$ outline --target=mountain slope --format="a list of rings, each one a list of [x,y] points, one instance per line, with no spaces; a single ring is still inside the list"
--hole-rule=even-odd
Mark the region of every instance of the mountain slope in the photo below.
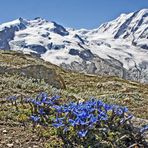
[[[24,55],[24,54],[12,51],[0,51],[0,69],[1,67],[0,76],[0,99],[0,103],[2,103],[3,99],[9,96],[18,95],[29,96],[38,94],[40,92],[46,92],[52,95],[54,94],[58,94],[63,98],[64,102],[74,101],[77,100],[77,101],[86,100],[93,96],[94,97],[102,99],[103,101],[117,104],[121,105],[128,106],[130,110],[135,116],[148,119],[148,112],[147,108],[148,106],[147,102],[148,94],[148,85],[130,81],[125,80],[117,77],[106,76],[96,76],[86,75],[69,71],[66,71],[57,66],[38,58],[28,55]],[[51,86],[60,86],[56,84],[58,84],[59,80],[66,86],[60,89],[56,89]],[[39,72],[38,67],[39,65],[44,68],[44,72]],[[46,73],[49,73],[48,77],[49,81],[45,80]],[[16,73],[17,70],[18,72],[21,68],[22,73]],[[39,75],[42,81],[38,81],[39,77],[35,77]],[[35,67],[31,69],[26,69],[26,67]],[[11,69],[11,72],[7,71]],[[55,75],[53,77],[53,71]],[[25,72],[25,74],[21,74]]]
[[[96,35],[97,33],[97,37],[100,33],[100,36],[105,36],[105,34],[107,38],[112,37],[116,39],[118,38],[127,39],[127,38],[132,40],[137,38],[138,39],[147,38],[148,36],[147,32],[148,14],[148,9],[142,9],[142,10],[132,13],[126,14],[122,14],[116,19],[110,22],[103,24],[97,29],[93,30],[88,33],[91,35]]]
[[[99,28],[91,30],[84,30],[86,29],[77,30],[66,28],[54,22],[49,22],[41,18],[37,18],[33,20],[28,20],[20,18],[14,21],[0,25],[0,49],[9,50],[19,50],[25,53],[35,55],[45,60],[62,67],[66,69],[87,73],[91,74],[108,75],[117,76],[126,79],[134,80],[142,82],[148,83],[148,41],[148,9],[143,9],[133,13],[120,15],[118,18],[110,22],[103,24]]]
[[[54,135],[58,133],[50,126],[49,127],[45,126],[37,126],[37,128],[33,128],[32,124],[30,124],[29,119],[24,113],[30,116],[30,106],[23,105],[18,103],[19,110],[15,111],[17,106],[12,106],[5,100],[10,96],[17,96],[20,98],[24,99],[29,97],[33,98],[41,92],[47,92],[49,96],[57,95],[61,96],[60,103],[66,103],[75,101],[80,102],[87,100],[94,97],[105,102],[126,106],[128,107],[130,112],[135,116],[132,121],[138,129],[142,126],[147,125],[148,121],[148,109],[147,111],[148,105],[147,101],[148,95],[148,85],[138,83],[129,81],[116,77],[109,77],[93,76],[76,73],[68,71],[65,71],[59,67],[43,60],[42,59],[21,53],[12,51],[5,51],[1,50],[0,53],[0,70],[4,69],[4,72],[0,71],[0,133],[1,133],[0,140],[1,140],[0,147],[30,147],[28,146],[37,147],[53,147],[53,145],[64,147],[60,145],[62,141],[60,140],[59,136]],[[66,86],[64,89],[57,89],[53,87],[57,80],[57,76],[62,78]],[[53,81],[46,81],[45,77],[47,70],[49,75],[49,80],[55,80]],[[36,77],[31,76],[41,75],[40,80],[36,80]],[[38,66],[46,68],[42,71],[39,71]],[[25,69],[25,75],[20,73],[15,72],[22,70],[23,74]],[[54,77],[51,73],[55,71],[56,75]],[[26,69],[26,67],[31,67],[31,69]],[[31,71],[33,74],[29,75]],[[11,72],[7,71],[11,69]],[[50,115],[52,119],[53,115]],[[147,135],[144,137],[147,138]],[[15,68],[14,74],[13,72]]]

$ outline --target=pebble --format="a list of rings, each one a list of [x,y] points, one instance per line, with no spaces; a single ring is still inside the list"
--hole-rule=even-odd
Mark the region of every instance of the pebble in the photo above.
[[[15,140],[16,143],[20,143],[19,142],[18,138],[17,140]]]
[[[13,148],[13,143],[9,144],[6,145],[11,148],[12,146]]]
[[[7,134],[7,130],[3,130],[3,134]]]
[[[1,141],[1,144],[5,144],[5,141]]]
[[[38,146],[37,145],[33,145],[33,148],[38,148]]]

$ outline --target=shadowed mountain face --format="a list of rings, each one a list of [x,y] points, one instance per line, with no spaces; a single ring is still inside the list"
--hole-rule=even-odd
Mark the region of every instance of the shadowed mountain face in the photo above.
[[[92,74],[119,76],[125,79],[135,80],[141,82],[148,83],[148,9],[142,9],[142,10],[128,14],[122,14],[116,19],[100,26],[99,28],[91,30],[82,29],[78,30],[66,28],[54,22],[49,22],[41,18],[37,18],[33,20],[28,20],[21,18],[8,23],[0,24],[0,49],[7,50],[19,50],[24,53],[31,54],[35,55],[45,60],[62,67],[66,69]]]

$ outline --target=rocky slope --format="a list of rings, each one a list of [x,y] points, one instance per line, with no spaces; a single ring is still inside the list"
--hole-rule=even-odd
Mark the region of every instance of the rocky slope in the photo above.
[[[33,20],[28,20],[21,18],[11,22],[2,24],[0,26],[0,49],[7,50],[19,50],[23,52],[28,54],[32,54],[52,63],[67,69],[92,74],[107,75],[118,76],[122,78],[127,79],[148,83],[148,28],[148,9],[143,9],[133,13],[120,15],[117,19],[102,25],[98,29],[88,30],[84,29],[78,30],[73,29],[64,27],[54,22],[49,22],[41,18],[36,18]]]
[[[22,95],[28,96],[37,94],[42,91],[51,94],[58,94],[64,98],[64,101],[72,101],[76,99],[78,101],[91,98],[91,96],[102,99],[105,101],[126,106],[128,106],[131,111],[137,116],[143,118],[148,118],[148,109],[147,111],[148,105],[147,101],[148,95],[148,84],[142,84],[135,82],[125,80],[117,77],[109,76],[96,76],[86,75],[69,71],[66,71],[57,66],[43,60],[35,57],[31,55],[27,55],[13,51],[5,51],[1,50],[0,53],[0,104],[3,99],[11,95]],[[55,88],[61,88],[58,90]]]
[[[50,96],[57,95],[61,95],[61,102],[66,103],[75,101],[79,101],[81,102],[88,99],[93,96],[94,97],[109,103],[121,105],[128,107],[130,112],[135,116],[132,121],[136,127],[141,128],[141,126],[148,124],[148,105],[147,101],[148,95],[148,85],[130,81],[126,80],[116,77],[107,76],[107,77],[85,75],[83,74],[66,71],[59,67],[55,65],[38,58],[31,55],[27,55],[15,51],[1,50],[0,53],[0,119],[0,147],[6,148],[9,147],[21,147],[25,148],[32,147],[40,148],[45,147],[53,147],[53,145],[59,146],[61,142],[59,137],[55,136],[55,130],[51,127],[44,127],[43,129],[39,126],[37,130],[33,130],[32,125],[28,123],[28,119],[25,115],[21,116],[19,113],[27,112],[28,106],[26,106],[24,111],[22,111],[22,107],[19,111],[15,112],[16,108],[6,103],[6,98],[10,96],[17,96],[23,98],[21,99],[30,97],[34,98],[40,92],[47,92]],[[66,86],[59,89],[53,88],[52,86],[59,88],[61,82]],[[41,81],[37,81],[36,79],[41,79]]]

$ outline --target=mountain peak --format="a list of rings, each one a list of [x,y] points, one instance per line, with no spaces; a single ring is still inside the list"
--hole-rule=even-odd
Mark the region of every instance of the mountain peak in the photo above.
[[[144,8],[138,11],[141,13],[148,13],[148,9],[146,8]]]
[[[31,20],[27,20],[23,18],[19,18],[11,22],[0,25],[0,49],[16,50],[20,50],[24,52],[36,55],[52,63],[63,67],[66,69],[76,70],[91,73],[95,73],[100,74],[100,71],[104,70],[104,73],[109,73],[112,75],[117,74],[118,76],[125,77],[133,70],[133,74],[137,69],[137,78],[135,78],[135,75],[131,76],[133,80],[137,79],[143,81],[147,81],[148,79],[145,73],[147,74],[147,69],[148,61],[147,59],[148,55],[147,51],[148,47],[147,41],[148,37],[148,9],[142,9],[142,10],[127,14],[122,14],[116,19],[100,26],[99,28],[91,30],[82,29],[78,30],[63,27],[63,26],[53,21],[48,21],[40,17]],[[138,71],[143,68],[143,76],[139,76]],[[107,63],[109,63],[112,65],[111,72]],[[99,63],[100,59],[103,62]],[[103,66],[98,66],[101,64]]]
[[[10,28],[16,30],[16,31],[19,30],[26,28],[27,24],[28,26],[28,21],[27,20],[20,17],[20,18],[17,19],[10,22],[4,23],[0,25],[0,31],[6,30],[4,29],[6,28]]]
[[[148,29],[147,30],[148,20],[148,9],[143,9],[141,10],[127,14],[122,14],[116,19],[101,25],[98,29],[95,29],[91,31],[90,30],[88,34],[98,38],[99,37],[112,37],[116,39],[120,38],[134,40],[136,38],[147,38],[146,36]]]
[[[41,17],[35,17],[34,20],[45,20]]]

